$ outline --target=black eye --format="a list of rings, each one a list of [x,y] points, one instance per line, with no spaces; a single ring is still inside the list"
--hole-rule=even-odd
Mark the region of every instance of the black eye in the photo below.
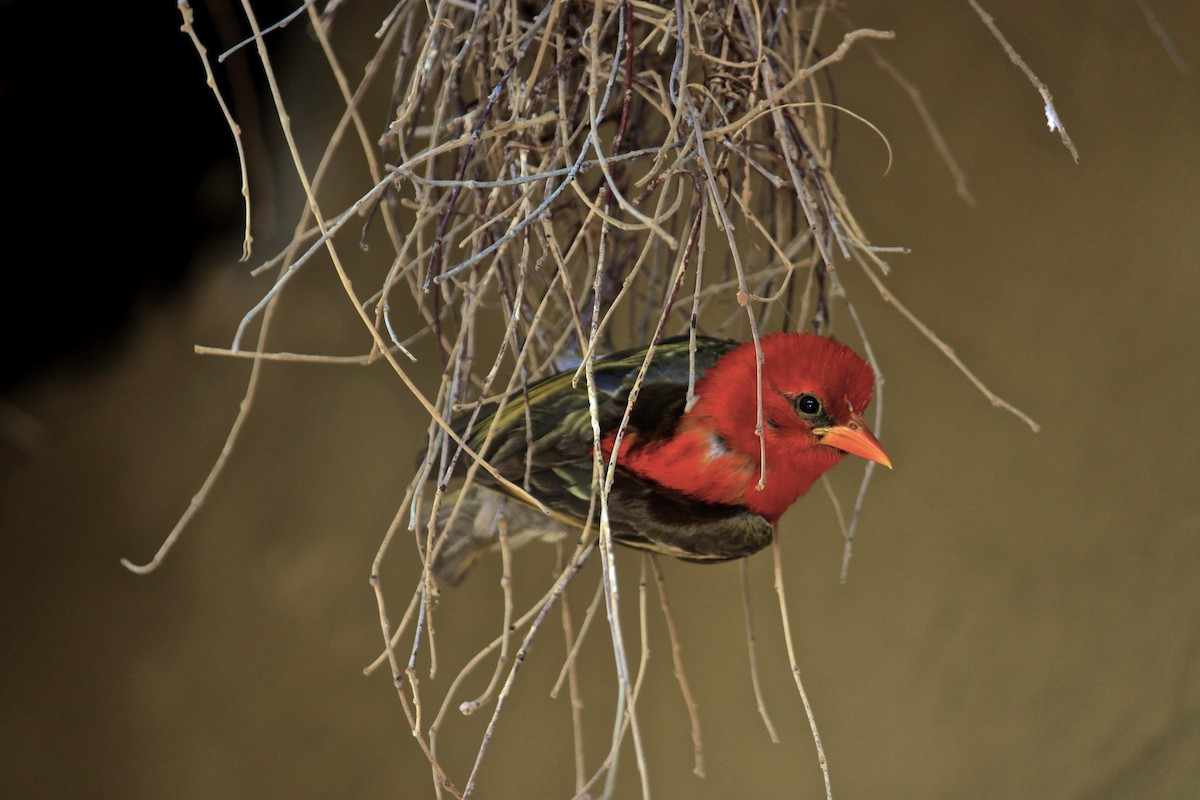
[[[821,413],[821,405],[820,401],[816,396],[809,394],[800,394],[794,401],[795,409],[802,415],[812,417]]]

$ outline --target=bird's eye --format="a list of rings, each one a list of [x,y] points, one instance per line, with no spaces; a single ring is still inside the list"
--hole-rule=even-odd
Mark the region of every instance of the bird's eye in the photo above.
[[[795,398],[794,404],[798,413],[805,416],[812,417],[818,415],[821,411],[821,405],[820,401],[816,396],[809,394],[802,394]]]

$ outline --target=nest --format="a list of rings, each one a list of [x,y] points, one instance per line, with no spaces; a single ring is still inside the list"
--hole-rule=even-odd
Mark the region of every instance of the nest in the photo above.
[[[826,55],[815,45],[828,16],[821,5],[803,11],[736,4],[658,6],[650,3],[562,4],[438,4],[431,24],[423,8],[405,5],[387,31],[400,39],[393,115],[382,143],[390,168],[379,190],[397,255],[378,302],[379,318],[396,287],[406,287],[449,358],[447,372],[463,374],[457,365],[472,357],[481,307],[492,301],[501,309],[505,344],[517,355],[513,375],[541,373],[550,365],[622,344],[639,344],[704,324],[708,331],[755,335],[766,326],[826,328],[833,251],[863,255],[884,270],[848,209],[831,171],[840,119],[830,104],[836,93],[828,69],[859,40],[891,36],[867,29],[850,32]],[[743,309],[730,319],[731,299]]]

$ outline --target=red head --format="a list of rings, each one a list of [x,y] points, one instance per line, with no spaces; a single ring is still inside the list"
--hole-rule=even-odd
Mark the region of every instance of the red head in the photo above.
[[[762,337],[762,406],[766,456],[765,487],[758,489],[761,472],[760,440],[757,434],[757,385],[756,352],[752,342],[746,342],[725,355],[696,382],[697,402],[681,421],[677,464],[659,466],[655,479],[711,502],[742,504],[774,523],[811,484],[849,452],[890,467],[888,456],[860,418],[872,396],[874,379],[870,366],[850,348],[821,335],[780,333]]]

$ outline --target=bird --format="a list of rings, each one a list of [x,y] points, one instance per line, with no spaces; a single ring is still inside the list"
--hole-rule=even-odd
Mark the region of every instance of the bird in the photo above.
[[[759,364],[756,343],[696,336],[694,350],[688,334],[660,341],[634,395],[647,347],[629,349],[595,360],[593,369],[600,451],[606,463],[618,451],[607,505],[614,542],[695,562],[720,562],[747,557],[769,545],[782,514],[823,474],[849,453],[891,468],[891,460],[861,417],[875,392],[872,367],[850,347],[831,338],[811,333],[780,332],[761,337],[761,439],[759,433]],[[498,546],[497,523],[503,518],[511,545],[533,538],[556,539],[598,524],[599,510],[593,466],[596,443],[585,380],[569,369],[539,380],[489,411],[451,423],[465,442],[503,476],[550,508],[549,516],[528,504],[481,469],[464,495],[449,494],[442,505],[432,563],[438,583],[457,585],[478,557]],[[616,436],[632,396],[634,400],[618,447]]]

